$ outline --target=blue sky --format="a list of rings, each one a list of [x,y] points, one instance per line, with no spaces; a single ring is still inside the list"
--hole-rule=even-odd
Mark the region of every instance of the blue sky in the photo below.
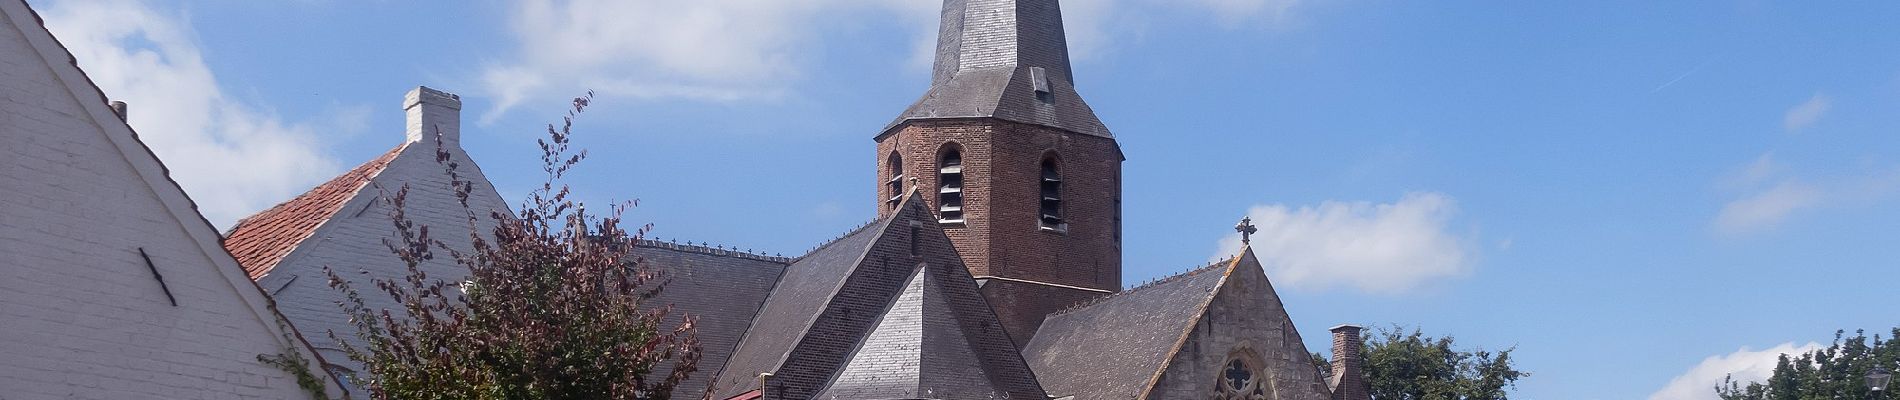
[[[1712,398],[1706,387],[1727,373],[1759,378],[1776,353],[1827,342],[1834,329],[1894,327],[1900,214],[1900,15],[1900,2],[1462,2],[1243,0],[1072,0],[1065,3],[1079,89],[1118,137],[1125,152],[1126,276],[1130,285],[1195,267],[1234,248],[1233,223],[1244,213],[1262,223],[1255,245],[1309,346],[1324,352],[1326,328],[1339,323],[1416,326],[1486,348],[1516,347],[1520,366],[1533,372],[1517,393],[1532,399]],[[212,220],[221,225],[285,199],[401,141],[400,95],[419,84],[464,95],[465,145],[507,196],[535,183],[533,139],[573,95],[591,87],[601,96],[577,129],[593,156],[571,183],[592,202],[640,198],[633,220],[655,223],[657,236],[795,254],[873,217],[872,135],[926,89],[925,46],[935,27],[935,0],[479,1],[475,2],[31,1],[109,96],[132,103],[132,121]]]

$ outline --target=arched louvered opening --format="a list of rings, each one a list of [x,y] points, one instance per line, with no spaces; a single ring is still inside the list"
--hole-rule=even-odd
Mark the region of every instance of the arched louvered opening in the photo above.
[[[888,176],[886,184],[888,196],[887,202],[887,209],[894,210],[897,208],[903,196],[905,195],[903,182],[905,178],[904,166],[901,155],[894,152],[888,157]]]
[[[963,196],[963,164],[960,149],[952,145],[946,145],[939,162],[939,186],[938,190],[939,202],[939,214],[942,223],[964,223]]]
[[[1040,208],[1039,216],[1040,226],[1044,229],[1066,231],[1066,223],[1063,217],[1063,181],[1060,171],[1058,158],[1051,154],[1044,157],[1041,164],[1040,183]]]

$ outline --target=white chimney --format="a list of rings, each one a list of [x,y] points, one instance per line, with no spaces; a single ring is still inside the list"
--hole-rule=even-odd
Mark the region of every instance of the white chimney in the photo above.
[[[445,147],[459,148],[460,134],[460,111],[462,104],[457,95],[425,87],[418,87],[406,94],[404,104],[407,118],[406,131],[407,140],[412,143],[434,143],[438,132]]]

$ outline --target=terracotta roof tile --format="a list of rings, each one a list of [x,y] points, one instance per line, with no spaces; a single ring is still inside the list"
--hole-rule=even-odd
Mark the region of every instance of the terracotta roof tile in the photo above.
[[[224,245],[243,267],[253,281],[266,275],[301,242],[313,234],[316,229],[328,220],[389,164],[407,145],[397,147],[297,197],[239,221],[226,234]]]

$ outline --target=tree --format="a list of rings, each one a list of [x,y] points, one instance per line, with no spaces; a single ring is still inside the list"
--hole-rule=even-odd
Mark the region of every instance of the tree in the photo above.
[[[354,380],[374,399],[665,399],[685,376],[694,371],[699,354],[691,317],[681,319],[676,329],[666,330],[667,307],[642,307],[642,301],[657,294],[662,285],[655,273],[628,253],[648,226],[629,232],[621,228],[621,216],[633,203],[612,206],[605,217],[589,214],[581,204],[570,199],[570,188],[561,181],[565,173],[583,159],[587,152],[569,153],[573,121],[592,100],[592,93],[576,99],[559,127],[548,125],[546,138],[539,141],[546,180],[522,204],[514,217],[497,211],[481,217],[467,205],[472,183],[460,179],[450,153],[438,151],[437,160],[451,176],[455,192],[467,213],[470,247],[450,246],[404,215],[407,184],[388,198],[398,237],[384,241],[407,266],[405,278],[374,281],[376,288],[402,306],[401,312],[370,309],[349,281],[328,270],[331,285],[346,296],[341,305],[352,317],[361,347],[339,339],[349,357],[366,367]],[[443,254],[471,272],[470,281],[451,284],[429,276],[418,265]],[[479,234],[482,217],[496,223],[490,236]]]
[[[1414,328],[1408,335],[1402,327],[1394,326],[1388,329],[1380,329],[1378,333],[1368,332],[1364,334],[1364,372],[1371,398],[1383,400],[1461,399],[1508,399],[1508,393],[1518,380],[1531,374],[1514,368],[1511,357],[1512,349],[1493,352],[1481,349],[1459,350],[1452,336],[1431,337]],[[1330,364],[1323,355],[1314,352],[1313,359],[1325,379],[1331,379]]]
[[[1724,382],[1714,388],[1720,398],[1727,400],[1814,399],[1878,399],[1866,387],[1865,376],[1878,365],[1893,369],[1900,358],[1900,344],[1892,340],[1884,340],[1877,334],[1870,339],[1863,331],[1856,331],[1855,337],[1845,337],[1845,330],[1835,332],[1834,341],[1830,346],[1797,355],[1781,354],[1771,376],[1764,382],[1738,382],[1731,376],[1725,377]],[[1893,328],[1888,337],[1900,337],[1900,328]]]

